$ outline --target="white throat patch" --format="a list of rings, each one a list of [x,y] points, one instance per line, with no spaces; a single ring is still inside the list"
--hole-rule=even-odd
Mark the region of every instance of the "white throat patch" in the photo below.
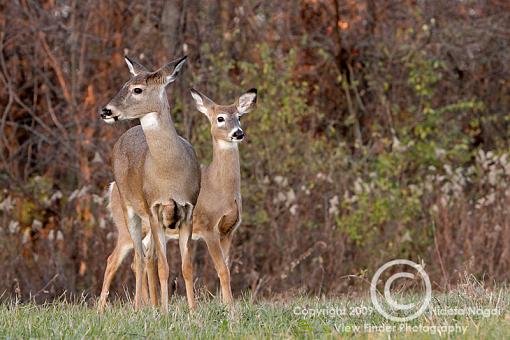
[[[218,140],[217,142],[220,149],[224,150],[229,149],[236,149],[238,148],[238,144],[234,142],[230,142],[222,140]]]
[[[159,124],[158,116],[158,112],[151,112],[140,118],[140,121],[143,129],[146,130],[152,130],[157,128]]]

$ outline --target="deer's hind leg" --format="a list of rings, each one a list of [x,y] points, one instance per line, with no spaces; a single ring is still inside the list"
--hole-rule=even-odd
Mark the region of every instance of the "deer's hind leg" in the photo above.
[[[98,304],[98,312],[103,313],[106,306],[107,300],[109,293],[109,289],[112,281],[120,265],[126,256],[130,251],[133,248],[131,239],[128,238],[118,239],[116,246],[110,256],[108,257],[104,277],[100,298]]]
[[[98,302],[98,312],[100,313],[104,312],[111,283],[120,265],[125,257],[133,247],[133,243],[129,235],[129,231],[126,222],[119,191],[115,181],[110,184],[109,195],[109,208],[113,221],[118,233],[116,245],[113,251],[107,260],[102,289],[99,301]]]

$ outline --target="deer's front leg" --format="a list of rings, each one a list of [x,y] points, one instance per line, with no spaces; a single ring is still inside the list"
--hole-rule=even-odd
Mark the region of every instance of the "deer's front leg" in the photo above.
[[[149,293],[148,288],[147,277],[146,272],[147,274],[147,260],[145,261],[144,272],[142,276],[142,299],[143,305],[148,306],[150,303]],[[145,255],[147,255],[147,252],[145,252]]]
[[[230,251],[233,235],[232,231],[231,233],[223,238],[221,238],[220,243],[223,255],[226,264],[230,269]]]
[[[155,242],[154,242],[150,231],[147,237],[147,242],[146,247],[147,251],[146,260],[146,272],[147,276],[143,281],[148,283],[148,287],[151,304],[155,307],[158,305],[158,295],[156,283],[156,275],[157,275],[155,266],[156,256]]]
[[[182,272],[185,283],[188,303],[190,309],[193,310],[195,306],[194,294],[193,287],[193,268],[191,252],[190,246],[190,242],[192,234],[192,225],[191,218],[186,218],[184,222],[180,224],[179,233],[179,244],[181,256],[182,266]],[[191,216],[192,211],[186,214],[187,216]],[[192,210],[192,207],[187,208]]]
[[[221,287],[222,293],[223,302],[228,305],[233,305],[233,300],[230,282],[230,272],[224,255],[221,246],[219,236],[212,232],[204,235],[204,239],[205,241],[212,259],[219,278]]]
[[[134,249],[135,253],[134,262],[134,268],[136,281],[135,298],[135,310],[139,310],[142,305],[142,284],[144,269],[144,253],[143,248],[142,235],[141,220],[139,216],[129,209],[127,212],[127,223],[130,235],[133,242]]]
[[[166,252],[166,242],[164,230],[159,220],[158,206],[156,206],[151,208],[150,222],[151,232],[154,244],[156,251],[158,262],[158,275],[160,284],[161,294],[161,309],[163,314],[168,314],[168,283],[169,269]]]

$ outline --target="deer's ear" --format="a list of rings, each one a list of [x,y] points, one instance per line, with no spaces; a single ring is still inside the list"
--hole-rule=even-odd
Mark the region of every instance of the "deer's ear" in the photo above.
[[[245,93],[239,97],[237,104],[237,109],[239,114],[242,115],[251,111],[255,106],[257,98],[257,89],[253,88],[252,88]]]
[[[201,112],[207,116],[209,119],[209,114],[208,110],[213,104],[212,100],[211,100],[204,95],[198,91],[192,88],[191,87],[190,91],[195,103],[196,108]]]
[[[161,76],[163,76],[163,78],[165,85],[167,85],[175,81],[181,72],[182,69],[187,60],[187,56],[185,56],[177,60],[171,62],[160,69]]]
[[[131,59],[127,56],[124,57],[124,58],[127,65],[132,75],[135,76],[141,73],[142,72],[147,72],[147,70],[144,66],[137,62]]]

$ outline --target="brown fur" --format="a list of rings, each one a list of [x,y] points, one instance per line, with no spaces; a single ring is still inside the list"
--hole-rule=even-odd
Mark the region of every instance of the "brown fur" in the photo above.
[[[252,89],[239,98],[238,103],[231,105],[218,105],[204,95],[195,90],[191,91],[199,110],[205,114],[211,123],[211,130],[213,149],[213,159],[210,165],[202,169],[201,188],[197,203],[193,213],[193,238],[202,238],[206,243],[220,280],[223,301],[230,305],[233,301],[230,283],[230,271],[228,265],[230,248],[234,232],[241,223],[242,210],[240,167],[239,153],[237,144],[232,137],[232,132],[240,129],[240,117],[254,108],[256,101],[256,90]],[[173,231],[167,229],[167,238],[172,237]],[[225,120],[221,123],[217,121],[220,115]]]
[[[194,308],[194,300],[192,286],[192,270],[188,242],[191,236],[192,225],[191,216],[192,210],[197,201],[200,185],[200,169],[193,149],[189,143],[177,134],[172,121],[168,101],[163,89],[168,83],[174,81],[185,59],[169,65],[175,65],[175,69],[168,65],[153,73],[149,73],[128,59],[126,60],[134,77],[127,82],[107,106],[117,119],[129,119],[140,118],[142,125],[131,128],[120,137],[113,149],[113,170],[119,201],[118,207],[112,205],[112,209],[121,207],[123,213],[124,225],[129,231],[135,250],[135,269],[136,278],[135,309],[141,308],[141,299],[144,253],[142,242],[142,223],[150,226],[151,233],[156,241],[148,250],[149,280],[155,276],[154,269],[150,264],[157,252],[162,309],[164,313],[168,313],[168,265],[166,257],[164,227],[160,215],[160,208],[167,205],[175,205],[186,211],[179,223],[179,240],[183,265],[183,274],[186,284],[189,307]],[[113,271],[107,268],[99,308],[101,312],[104,308],[111,278],[106,276]],[[159,76],[165,83],[155,83],[146,79]],[[116,222],[117,227],[121,224],[120,213],[114,212],[113,217],[119,216]],[[142,94],[135,94],[134,88],[143,88]],[[151,294],[152,303],[157,303],[157,298]],[[149,281],[149,286],[155,285]]]
[[[228,131],[240,126],[238,118],[238,104],[220,107],[204,96],[200,94],[207,103],[206,114],[211,123],[211,130],[213,146],[213,162],[202,170],[201,190],[193,214],[193,237],[205,239],[220,279],[224,301],[229,304],[233,302],[230,285],[230,274],[228,266],[228,260],[232,238],[235,230],[241,224],[242,204],[240,192],[240,173],[239,154],[237,146],[225,149],[220,146],[221,142],[229,142]],[[116,247],[107,262],[112,263],[107,282],[106,275],[103,291],[107,291],[112,278],[122,260],[133,247],[133,243],[129,237],[128,227],[123,219],[123,215],[118,213],[121,209],[119,196],[114,182],[110,191],[110,203],[113,218],[119,234]],[[174,209],[170,206],[164,206],[161,211],[163,220],[168,221],[172,220]],[[226,113],[227,118],[224,126],[219,128],[217,122],[217,115]],[[166,240],[179,236],[176,229],[166,229]],[[256,96],[246,110],[251,110],[255,103]],[[149,267],[153,267],[154,263],[149,262]],[[154,290],[149,283],[149,289]],[[150,269],[147,273],[150,277]]]

